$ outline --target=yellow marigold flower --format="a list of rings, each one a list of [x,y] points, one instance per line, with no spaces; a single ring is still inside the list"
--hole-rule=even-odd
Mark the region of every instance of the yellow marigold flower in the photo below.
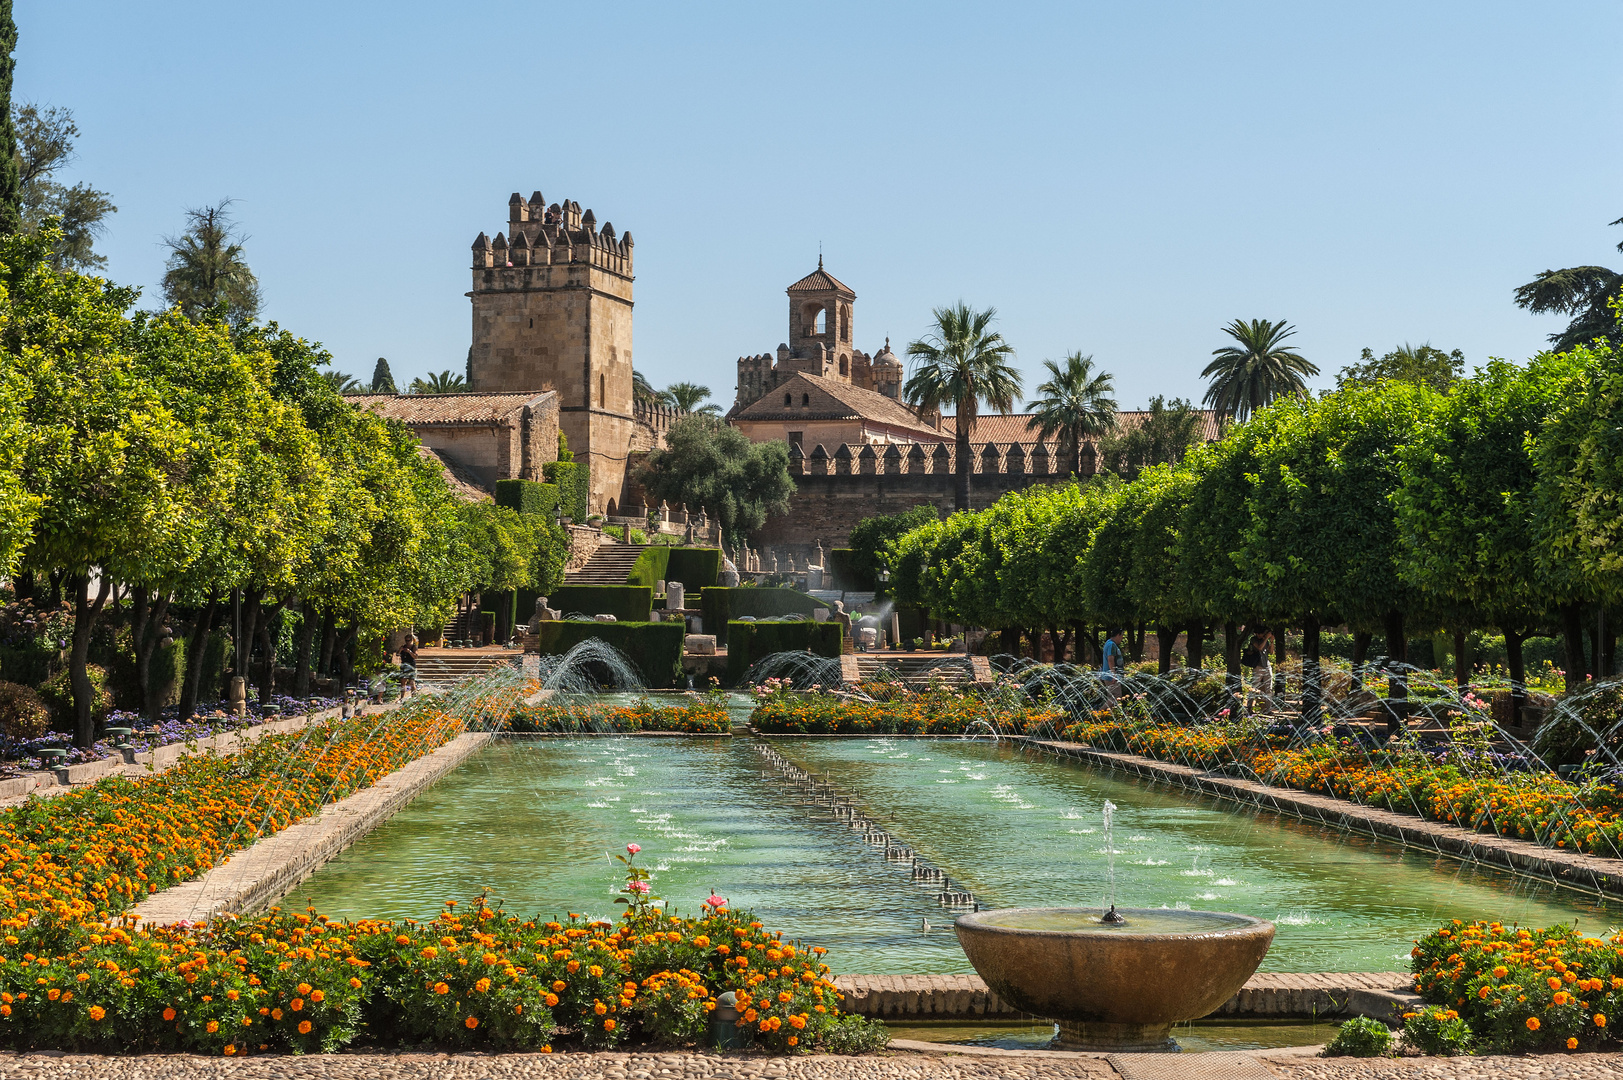
[[[1508,969],[1503,966],[1497,966],[1493,969],[1492,973],[1495,978],[1502,979],[1508,976]]]
[[[1577,1038],[1573,1037],[1569,1037],[1567,1040],[1566,1045],[1569,1050],[1577,1049],[1579,1044]]]
[[[605,1020],[603,1026],[604,1031],[611,1032],[616,1029],[616,1020],[612,1019]]]
[[[488,991],[491,984],[489,978],[480,978],[475,984],[475,990],[482,993]]]
[[[206,1024],[206,1031],[209,1033],[214,1033],[218,1031],[218,1022],[211,1020]]]
[[[498,962],[498,958],[495,953],[486,952],[482,957],[483,962],[488,965],[494,965]]]
[[[601,977],[603,973],[603,969],[597,965],[591,965],[588,969],[589,974],[594,977]]]
[[[101,1021],[106,1015],[105,1010],[100,1006],[91,1006],[87,1013],[93,1021]]]
[[[1593,1018],[1593,1022],[1597,1027],[1604,1028],[1607,1026],[1607,1017],[1603,1014],[1596,1014]]]
[[[421,952],[422,956],[428,959],[433,959],[437,957],[438,953],[438,949],[433,946],[425,946]]]

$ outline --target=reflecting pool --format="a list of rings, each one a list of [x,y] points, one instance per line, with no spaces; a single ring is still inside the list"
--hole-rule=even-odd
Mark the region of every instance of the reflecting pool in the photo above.
[[[507,739],[474,757],[298,888],[289,898],[335,917],[430,917],[448,900],[465,900],[483,889],[520,915],[578,912],[613,919],[621,874],[610,856],[634,841],[654,875],[654,892],[676,909],[692,912],[712,890],[754,911],[770,926],[834,950],[836,970],[880,973],[970,971],[933,886],[920,885],[820,808],[802,805],[792,788],[764,765],[749,738],[592,738]],[[1577,919],[1588,932],[1604,931],[1617,919],[1614,910],[1581,894],[1290,819],[1249,810],[1005,746],[953,740],[775,739],[777,751],[851,795],[863,813],[974,893],[984,906],[1102,905],[1107,891],[1107,864],[1113,862],[1117,905],[1238,911],[1276,921],[1279,932],[1262,971],[1397,970],[1406,966],[1411,939],[1445,919],[1488,917],[1541,925]],[[1113,860],[1104,851],[1101,811],[1106,799],[1116,804]]]

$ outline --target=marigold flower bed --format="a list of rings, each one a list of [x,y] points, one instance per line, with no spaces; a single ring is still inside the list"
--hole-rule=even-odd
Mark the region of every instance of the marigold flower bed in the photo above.
[[[1456,1012],[1469,1028],[1473,1047],[1500,1053],[1538,1049],[1613,1050],[1612,1020],[1623,1012],[1623,936],[1608,940],[1579,937],[1573,925],[1531,930],[1492,922],[1464,923],[1456,919],[1418,941],[1411,954],[1417,992],[1436,1007]]]
[[[1058,710],[1008,703],[1000,699],[945,689],[918,692],[898,691],[888,700],[863,701],[826,693],[795,693],[779,688],[763,693],[750,718],[757,730],[771,734],[908,735],[963,735],[977,724],[988,724],[1004,735],[1023,735],[1046,726],[1052,728],[1062,721],[1065,715]]]
[[[76,922],[109,918],[152,893],[204,873],[224,857],[363,788],[449,741],[460,732],[460,721],[421,699],[393,712],[333,721],[267,737],[232,755],[188,754],[162,773],[142,778],[111,777],[48,799],[31,798],[19,806],[0,811],[0,913]]]
[[[746,914],[707,906],[699,919],[667,918],[656,912],[621,922],[522,921],[476,901],[465,918],[449,910],[430,922],[330,922],[321,916],[273,909],[259,919],[218,919],[206,926],[140,931],[125,926],[44,922],[19,915],[0,921],[7,934],[0,948],[0,1043],[16,1048],[49,1047],[121,1052],[186,1051],[214,1054],[330,1051],[353,1041],[550,1051],[557,1038],[582,1048],[609,1048],[631,1039],[681,1043],[703,1038],[717,994],[736,990],[742,1020],[759,1044],[776,1053],[807,1051],[840,1025],[837,992],[819,950],[784,942]]]
[[[731,732],[731,721],[722,702],[701,698],[676,706],[660,705],[644,700],[630,706],[575,706],[544,704],[516,707],[503,729],[515,733],[625,733],[643,731],[701,734],[720,734]]]
[[[1572,785],[1549,773],[1501,771],[1485,765],[1472,770],[1405,749],[1364,749],[1352,740],[1327,740],[1299,749],[1284,749],[1281,740],[1241,735],[1220,725],[1186,727],[1115,718],[1108,713],[1065,727],[1061,739],[1207,769],[1237,762],[1249,767],[1266,783],[1319,793],[1487,833],[1531,840],[1544,846],[1616,857],[1623,852],[1623,794],[1610,784],[1595,782]]]

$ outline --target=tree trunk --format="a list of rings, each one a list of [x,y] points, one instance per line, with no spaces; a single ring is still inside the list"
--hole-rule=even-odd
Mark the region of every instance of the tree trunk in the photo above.
[[[1394,737],[1403,726],[1409,714],[1407,673],[1402,666],[1406,661],[1405,617],[1401,611],[1394,610],[1387,613],[1384,619],[1388,657],[1392,664],[1389,674],[1387,711],[1388,715],[1388,739]]]
[[[1317,724],[1321,718],[1323,696],[1320,659],[1321,623],[1315,614],[1307,614],[1302,621],[1303,637],[1302,650],[1303,692],[1301,718],[1304,724]]]
[[[14,595],[18,601],[35,599],[37,593],[37,588],[35,576],[31,571],[19,571],[12,580]]]
[[[1521,713],[1526,704],[1527,697],[1523,643],[1530,634],[1506,627],[1502,628],[1504,633],[1507,653],[1507,662],[1512,683],[1512,721],[1517,727],[1521,725]]]
[[[1098,639],[1096,627],[1073,621],[1072,626],[1077,631],[1078,649],[1079,657],[1085,666],[1098,666],[1102,664],[1102,645]],[[1086,656],[1080,655],[1085,651]]]
[[[1015,656],[1019,656],[1020,646],[1020,632],[1018,627],[1005,627],[1000,630],[1000,641],[1003,652]]]
[[[74,628],[71,646],[69,671],[75,709],[74,744],[86,750],[95,742],[95,722],[92,709],[92,688],[87,669],[88,651],[93,630],[105,604],[110,590],[110,579],[103,573],[99,576],[98,591],[94,600],[90,597],[88,576],[76,575],[69,581],[74,597]]]
[[[1050,631],[1055,634],[1055,639],[1058,643],[1056,657],[1056,662],[1065,662],[1065,658],[1070,654],[1074,635],[1072,630],[1068,628],[1061,633],[1055,628]]]
[[[1594,680],[1599,681],[1611,675],[1613,649],[1611,642],[1615,641],[1615,634],[1608,629],[1605,607],[1597,605],[1595,624],[1588,629],[1591,646],[1589,654],[1590,660],[1589,666]]]
[[[1156,633],[1158,644],[1158,675],[1167,675],[1170,670],[1174,647],[1178,631],[1175,625],[1158,622],[1156,626]]]
[[[334,609],[328,608],[322,616],[321,639],[318,672],[324,677],[331,678],[333,657],[336,640],[336,615]]]
[[[189,638],[185,672],[181,690],[179,706],[179,720],[185,721],[195,714],[200,682],[209,636],[218,606],[218,594],[212,592],[207,601],[199,611]]]
[[[311,656],[312,645],[317,628],[314,608],[301,599],[296,598],[295,602],[300,610],[301,622],[295,640],[296,661],[293,686],[295,697],[309,698],[312,671]]]
[[[233,674],[243,677],[246,685],[251,682],[252,655],[257,636],[264,590],[258,587],[250,587],[243,596],[240,619],[237,628],[240,632],[240,640],[233,640]]]
[[[1586,678],[1586,665],[1583,642],[1582,607],[1578,602],[1561,605],[1559,610],[1562,625],[1565,654],[1565,686],[1569,693],[1582,687]]]
[[[1274,672],[1270,692],[1276,696],[1284,694],[1286,690],[1286,680],[1283,670],[1283,666],[1287,658],[1287,644],[1288,624],[1282,623],[1274,627],[1275,639]]]
[[[1189,624],[1186,630],[1186,663],[1189,668],[1198,674],[1203,665],[1205,626],[1203,620]]]
[[[1230,699],[1229,714],[1231,718],[1238,718],[1243,694],[1243,685],[1240,660],[1241,648],[1239,629],[1236,623],[1227,621],[1224,625],[1224,642],[1223,651]]]
[[[282,601],[263,612],[259,624],[259,639],[264,655],[259,682],[259,700],[262,706],[269,703],[275,692],[275,673],[277,642],[279,635],[278,617],[287,605]]]
[[[1135,624],[1131,623],[1127,624],[1127,635],[1131,662],[1136,663],[1142,662],[1144,649],[1147,633],[1145,622],[1140,621]]]
[[[1363,669],[1367,662],[1373,635],[1369,632],[1355,630],[1353,636],[1352,677],[1356,686],[1360,688],[1364,687],[1364,674]]]
[[[1468,631],[1456,628],[1453,633],[1454,661],[1454,671],[1457,690],[1462,694],[1468,690],[1472,668],[1468,652],[1469,642]]]
[[[341,684],[346,687],[352,683],[353,667],[353,659],[351,655],[351,646],[358,636],[358,620],[352,617],[350,626],[341,636],[336,647],[335,658],[339,667],[339,673]]]
[[[973,404],[968,402],[958,402],[955,423],[955,446],[956,450],[954,503],[956,511],[967,511],[970,506],[972,456],[970,450],[969,429],[975,418]]]
[[[132,620],[131,635],[144,713],[149,722],[155,725],[161,721],[162,705],[157,699],[151,676],[151,661],[161,637],[161,632],[173,595],[166,590],[153,593],[144,586],[135,586],[132,595]]]

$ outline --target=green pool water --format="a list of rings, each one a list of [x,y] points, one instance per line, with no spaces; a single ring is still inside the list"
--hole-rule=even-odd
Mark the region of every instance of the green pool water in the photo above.
[[[655,894],[691,913],[713,889],[789,935],[831,948],[836,970],[875,973],[971,971],[932,888],[912,883],[844,825],[798,802],[788,784],[766,769],[749,739],[595,737],[505,740],[471,759],[299,887],[290,898],[336,917],[424,917],[482,890],[522,915],[574,912],[613,918],[621,873],[609,857],[633,841],[654,873]],[[772,740],[777,751],[853,795],[863,811],[992,907],[1108,904],[1108,863],[1114,861],[1115,903],[1123,907],[1233,911],[1273,920],[1279,932],[1262,968],[1270,971],[1402,970],[1412,939],[1446,919],[1489,917],[1540,925],[1577,920],[1586,931],[1602,932],[1619,919],[1613,908],[1571,891],[1204,798],[1166,791],[1088,767],[985,743],[932,740]],[[1100,813],[1105,799],[1115,803],[1112,857],[1106,854]]]

